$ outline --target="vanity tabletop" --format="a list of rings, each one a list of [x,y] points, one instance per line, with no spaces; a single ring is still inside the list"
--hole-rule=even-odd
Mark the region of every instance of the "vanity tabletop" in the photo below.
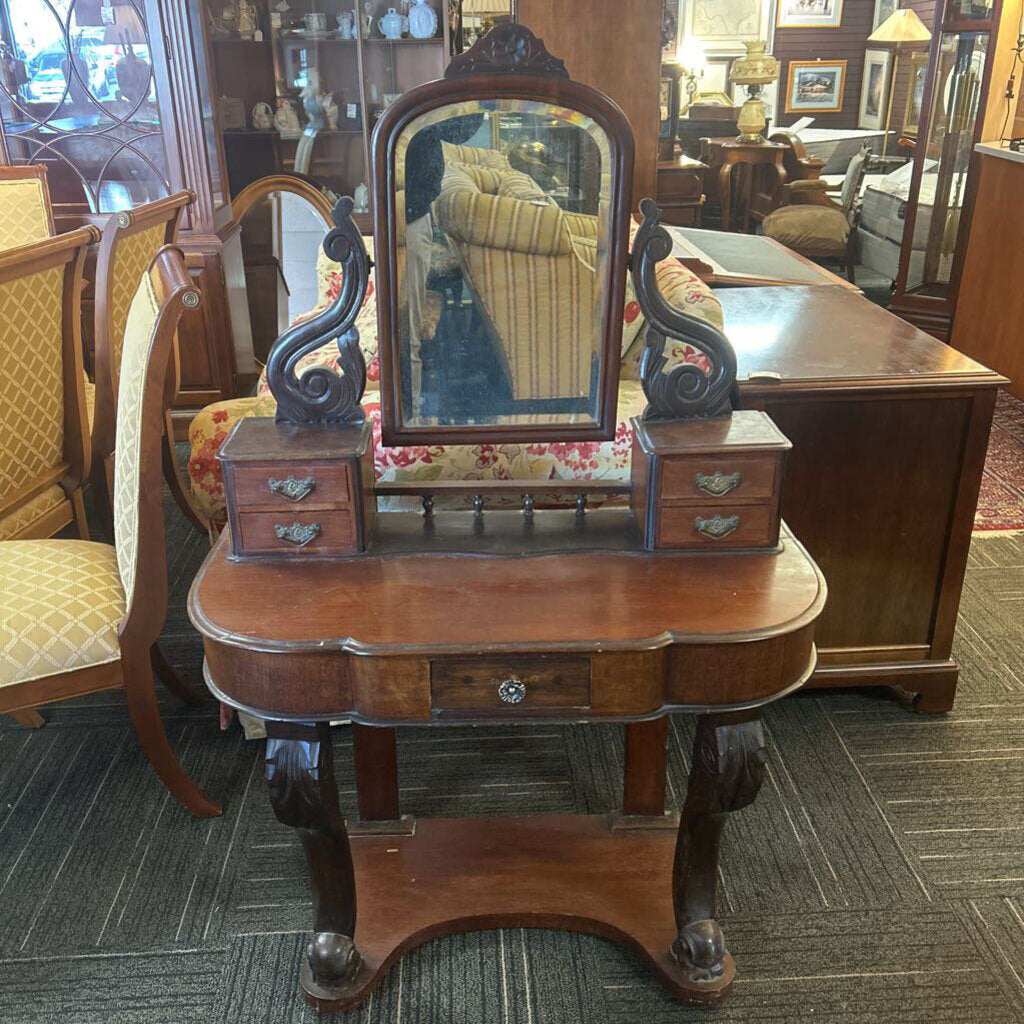
[[[784,526],[779,551],[744,553],[685,553],[595,549],[582,540],[562,542],[554,533],[573,534],[573,512],[540,511],[533,526],[525,525],[520,512],[487,512],[483,529],[513,538],[506,555],[435,552],[381,551],[329,561],[230,561],[227,530],[205,560],[189,594],[189,614],[207,640],[255,651],[378,654],[476,653],[523,650],[598,652],[651,650],[676,644],[753,639],[791,634],[814,621],[823,606],[827,589],[816,564]],[[385,529],[402,519],[420,534],[444,531],[447,516],[472,524],[472,513],[437,513],[435,526],[425,526],[418,513],[381,513],[377,523]],[[625,510],[596,511],[587,514],[587,532],[605,516],[616,517]]]

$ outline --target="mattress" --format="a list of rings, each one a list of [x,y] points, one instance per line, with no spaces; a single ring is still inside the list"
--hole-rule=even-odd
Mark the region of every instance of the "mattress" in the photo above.
[[[861,226],[858,230],[858,251],[857,262],[895,281],[898,274],[901,244],[888,238],[879,237]],[[924,265],[924,251],[916,248],[911,251],[907,286],[912,287],[922,282]],[[952,254],[948,254],[940,259],[937,277],[942,280],[948,280],[952,264]]]
[[[870,184],[864,191],[860,223],[863,228],[879,237],[889,239],[898,245],[902,243],[909,193],[909,177],[891,175],[881,181]],[[936,173],[925,173],[922,177],[912,248],[920,251],[926,247],[933,220],[933,205],[937,180]],[[946,211],[943,232],[948,237],[955,231],[959,221],[960,208],[958,204]],[[954,180],[951,192],[952,199],[962,196],[963,176],[959,174]]]
[[[881,152],[885,131],[850,129],[834,129],[807,127],[796,132],[809,155],[819,157],[825,161],[825,165],[822,169],[822,174],[843,174],[852,158],[859,150],[863,143],[868,142],[874,152]]]

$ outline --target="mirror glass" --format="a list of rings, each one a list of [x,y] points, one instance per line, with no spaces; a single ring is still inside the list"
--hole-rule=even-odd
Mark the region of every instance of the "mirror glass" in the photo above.
[[[395,147],[397,267],[397,355],[401,378],[401,428],[498,424],[594,425],[599,420],[605,307],[607,296],[611,169],[609,140],[601,127],[589,117],[542,101],[503,98],[463,102],[435,109],[413,120],[402,132]]]
[[[298,316],[308,313],[324,300],[319,291],[320,274],[318,269],[325,232],[330,228],[322,214],[304,197],[285,190],[276,189],[257,199],[240,217],[240,239],[253,354],[258,365],[264,365],[274,342]]]

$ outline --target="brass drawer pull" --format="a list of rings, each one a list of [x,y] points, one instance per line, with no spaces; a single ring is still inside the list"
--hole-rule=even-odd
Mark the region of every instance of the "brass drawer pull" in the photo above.
[[[516,676],[512,676],[503,680],[499,683],[497,691],[500,699],[504,702],[510,704],[517,704],[523,701],[526,696],[526,684]]]
[[[284,479],[268,478],[268,486],[271,493],[279,495],[293,502],[298,502],[302,500],[314,491],[316,484],[314,476],[309,476],[300,479],[290,475]]]
[[[741,475],[738,471],[727,475],[717,470],[710,474],[698,472],[694,475],[697,488],[712,496],[720,497],[735,489],[741,483]]]
[[[696,517],[694,521],[695,530],[702,535],[715,540],[722,539],[732,533],[738,528],[740,521],[738,514],[726,517],[717,514],[710,518]]]
[[[289,525],[274,524],[274,534],[278,539],[299,547],[305,546],[315,539],[321,532],[321,524],[314,522],[306,524],[294,522]]]

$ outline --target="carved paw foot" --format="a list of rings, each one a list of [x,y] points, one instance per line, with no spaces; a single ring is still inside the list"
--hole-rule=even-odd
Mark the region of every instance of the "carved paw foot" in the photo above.
[[[334,989],[343,988],[351,984],[358,974],[362,965],[362,959],[351,938],[342,934],[331,932],[321,932],[315,934],[307,949],[307,957],[313,979],[318,986],[325,989]]]
[[[714,920],[707,919],[693,922],[685,926],[671,948],[673,958],[686,973],[691,981],[699,983],[707,983],[716,981],[723,975],[725,968],[725,960],[727,953],[724,935],[719,925]]]

